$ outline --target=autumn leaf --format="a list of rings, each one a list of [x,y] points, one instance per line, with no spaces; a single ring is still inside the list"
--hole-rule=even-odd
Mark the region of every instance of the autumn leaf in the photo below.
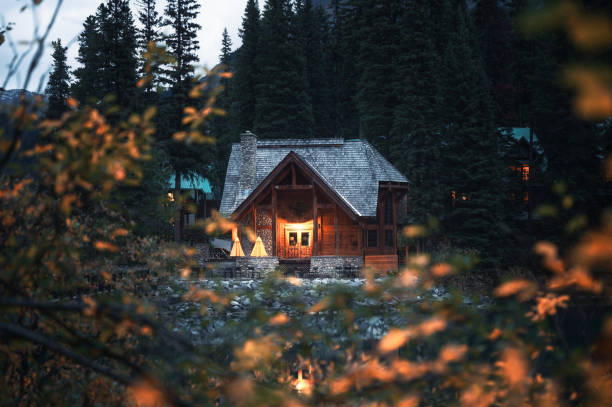
[[[290,318],[285,314],[284,313],[281,313],[277,314],[271,318],[269,320],[270,325],[283,325],[289,322]]]
[[[519,300],[524,301],[530,298],[535,294],[536,288],[535,284],[527,280],[523,279],[515,279],[502,284],[497,287],[494,291],[494,295],[498,297],[509,297],[514,295],[518,296]]]
[[[381,353],[387,353],[395,350],[402,346],[408,341],[409,335],[406,330],[396,329],[394,328],[389,331],[380,341],[378,345],[378,351]]]

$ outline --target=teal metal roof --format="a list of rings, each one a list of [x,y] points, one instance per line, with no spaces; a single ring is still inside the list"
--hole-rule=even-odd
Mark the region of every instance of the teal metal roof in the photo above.
[[[181,190],[191,189],[202,190],[207,196],[212,193],[212,190],[208,179],[196,174],[192,174],[188,175],[181,175]],[[169,179],[169,189],[175,189],[175,176],[176,175],[172,174]]]

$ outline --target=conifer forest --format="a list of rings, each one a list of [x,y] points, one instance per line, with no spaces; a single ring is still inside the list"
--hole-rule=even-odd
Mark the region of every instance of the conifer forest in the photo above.
[[[608,0],[49,0],[3,0],[0,17],[0,406],[462,406],[568,406],[603,407],[612,405],[612,3]],[[219,47],[209,58],[205,42],[213,37]],[[61,35],[76,21],[79,33]],[[239,24],[223,21],[229,9]]]

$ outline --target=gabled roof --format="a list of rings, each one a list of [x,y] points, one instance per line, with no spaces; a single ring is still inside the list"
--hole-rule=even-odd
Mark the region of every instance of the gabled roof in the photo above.
[[[253,189],[244,189],[239,186],[240,175],[241,149],[239,143],[233,144],[227,170],[223,194],[220,207],[221,215],[230,216],[261,182],[292,152],[304,163],[331,189],[338,195],[357,216],[376,216],[379,182],[408,183],[408,180],[365,140],[322,139],[284,139],[282,140],[257,140],[255,184]]]

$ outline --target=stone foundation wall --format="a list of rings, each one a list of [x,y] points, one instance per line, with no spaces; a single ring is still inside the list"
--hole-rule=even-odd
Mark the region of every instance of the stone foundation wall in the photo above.
[[[255,272],[259,272],[262,277],[267,274],[274,271],[279,265],[278,257],[273,257],[270,256],[266,257],[241,257],[236,259],[236,267],[239,268],[242,275],[247,276],[249,266],[252,267]]]
[[[310,272],[321,278],[340,278],[343,276],[339,274],[339,269],[344,270],[345,267],[351,267],[358,277],[361,275],[361,270],[364,264],[363,258],[360,256],[313,256],[311,259]]]

